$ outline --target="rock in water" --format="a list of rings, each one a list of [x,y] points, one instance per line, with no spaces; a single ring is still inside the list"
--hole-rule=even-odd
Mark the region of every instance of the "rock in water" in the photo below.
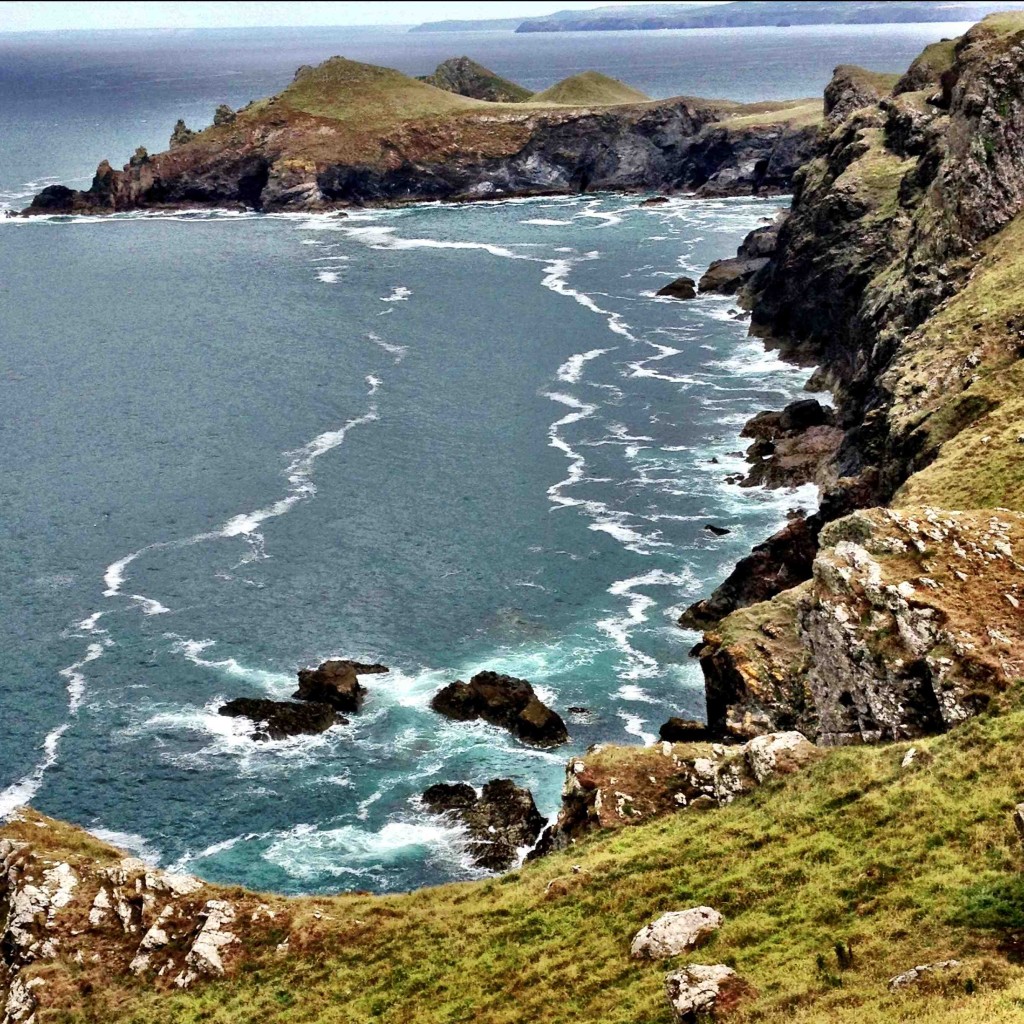
[[[682,911],[666,913],[637,933],[631,944],[631,956],[640,959],[666,959],[705,943],[723,922],[722,914],[709,907],[702,906]]]
[[[655,196],[643,200],[640,204],[641,207],[648,207],[664,205],[670,202],[668,196]]]
[[[698,288],[701,294],[710,293],[728,295],[736,294],[752,277],[768,263],[768,257],[735,257],[713,261],[700,280]]]
[[[458,680],[445,687],[435,695],[431,702],[432,710],[455,720],[468,721],[480,718],[492,724],[507,729],[524,742],[538,746],[553,746],[567,741],[568,733],[564,722],[559,715],[540,701],[528,681],[489,671],[484,671],[474,676],[468,684]]]
[[[728,528],[720,527],[714,524],[705,524],[704,530],[716,536],[725,536],[730,534],[732,532]]]
[[[345,724],[347,720],[339,714],[331,704],[319,702],[298,702],[250,698],[236,698],[219,708],[219,714],[229,717],[245,717],[257,724],[251,738],[261,741],[283,739],[294,735],[322,733],[336,724]]]
[[[464,783],[453,784],[441,783],[430,787],[423,794],[423,802],[435,814],[450,814],[464,824],[471,838],[469,849],[474,861],[478,866],[497,871],[506,870],[514,865],[522,848],[533,846],[546,823],[538,811],[531,792],[507,779],[495,779],[485,784],[480,797],[472,787]]]
[[[315,669],[303,669],[298,672],[299,687],[293,697],[298,700],[325,703],[343,712],[357,712],[361,707],[366,690],[358,681],[358,675],[386,673],[391,670],[380,664],[367,664],[341,659],[325,661]]]
[[[712,1012],[723,990],[736,976],[734,970],[723,964],[711,965],[691,965],[680,971],[668,974],[665,978],[666,993],[676,1021],[682,1024],[690,1024],[699,1019],[703,1019]]]
[[[676,279],[663,287],[656,292],[657,296],[674,298],[683,300],[695,298],[697,293],[696,288],[696,284],[692,278],[684,276]]]

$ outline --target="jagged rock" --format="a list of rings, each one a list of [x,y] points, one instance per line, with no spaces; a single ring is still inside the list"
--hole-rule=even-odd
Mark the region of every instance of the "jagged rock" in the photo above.
[[[962,965],[960,961],[953,959],[925,965],[919,965],[889,980],[888,987],[890,991],[896,991],[917,983],[924,975],[936,972],[954,969]]]
[[[187,988],[201,975],[219,976],[224,973],[222,949],[239,940],[226,926],[232,923],[235,917],[235,911],[231,904],[222,900],[208,900],[200,916],[204,921],[186,957],[186,968],[175,980],[175,985],[181,988]]]
[[[706,524],[703,528],[705,531],[719,537],[729,535],[732,531],[727,528],[721,527],[714,524]]]
[[[45,985],[45,979],[38,977],[26,981],[17,974],[11,980],[3,1010],[3,1024],[33,1024],[38,1006],[38,1000],[34,994],[35,990]]]
[[[458,681],[448,685],[436,694],[430,703],[433,710],[452,719],[466,721],[480,718],[492,724],[507,729],[524,742],[538,746],[551,746],[566,742],[569,737],[564,723],[559,715],[541,702],[528,681],[485,670],[472,677],[469,683]]]
[[[507,779],[495,779],[485,784],[480,795],[470,785],[441,783],[430,787],[423,794],[423,803],[434,813],[451,815],[464,824],[470,836],[469,851],[476,865],[495,871],[506,870],[515,864],[522,849],[533,847],[546,823],[536,808],[531,792]]]
[[[178,119],[171,134],[169,145],[172,150],[186,144],[191,141],[197,133],[187,127],[184,119]]]
[[[235,111],[227,104],[220,104],[215,110],[213,120],[214,126],[219,126],[233,123],[236,119],[237,115]]]
[[[365,695],[365,689],[358,680],[358,675],[387,673],[390,669],[380,664],[366,664],[349,660],[328,660],[315,669],[303,669],[298,672],[299,687],[292,699],[329,705],[341,712],[357,712],[361,708]]]
[[[431,75],[420,78],[420,80],[449,92],[489,102],[516,103],[525,101],[533,95],[530,91],[515,83],[500,77],[496,73],[465,56],[448,59],[440,64]]]
[[[693,1024],[699,1019],[704,1019],[712,1013],[722,991],[736,975],[734,970],[723,964],[713,965],[691,965],[679,971],[670,973],[665,978],[666,993],[675,1019],[680,1024]]]
[[[696,286],[694,280],[689,277],[684,276],[678,278],[656,291],[656,296],[669,297],[684,300],[696,297]]]
[[[699,742],[709,740],[711,736],[705,724],[701,722],[679,717],[672,717],[662,724],[659,730],[659,738],[663,741],[671,743],[684,743]]]
[[[312,701],[297,702],[249,698],[235,698],[219,708],[219,714],[229,717],[244,717],[257,724],[251,738],[258,741],[278,740],[297,735],[322,733],[337,724],[344,724],[348,721],[337,712],[331,704]]]
[[[631,956],[640,959],[666,959],[703,944],[720,928],[723,922],[722,915],[711,907],[703,906],[686,910],[666,913],[640,930],[631,942]]]
[[[729,295],[736,294],[759,271],[767,265],[768,257],[754,257],[750,258],[737,256],[713,261],[699,281],[698,290],[700,294],[718,294]]]
[[[826,118],[830,125],[838,125],[854,112],[863,108],[873,106],[890,93],[896,81],[896,76],[880,74],[854,65],[841,65],[834,70],[833,76],[824,91],[824,110]]]

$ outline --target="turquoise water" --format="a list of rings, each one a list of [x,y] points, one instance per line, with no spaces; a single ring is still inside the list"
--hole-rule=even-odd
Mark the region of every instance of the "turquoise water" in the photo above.
[[[2,223],[5,268],[3,572],[6,738],[0,757],[1,808],[23,799],[202,876],[281,890],[394,889],[469,875],[456,834],[419,810],[415,797],[432,782],[510,776],[533,789],[544,814],[556,811],[566,756],[597,741],[648,742],[668,715],[702,713],[701,673],[685,654],[696,638],[673,625],[679,608],[716,583],[734,560],[813,494],[744,491],[723,481],[739,465],[737,432],[748,415],[793,397],[805,378],[747,338],[727,299],[655,300],[651,293],[677,272],[698,273],[778,208],[767,200],[677,201],[645,209],[632,197],[604,196],[355,213],[351,218],[209,214]],[[288,697],[297,667],[334,655],[385,662],[393,672],[372,678],[364,713],[327,734],[262,745],[248,739],[246,724],[216,715],[218,702],[237,695]],[[568,718],[572,744],[554,752],[532,751],[491,726],[443,721],[426,706],[437,687],[486,667],[526,677]],[[711,521],[734,531],[717,539],[702,528]]]

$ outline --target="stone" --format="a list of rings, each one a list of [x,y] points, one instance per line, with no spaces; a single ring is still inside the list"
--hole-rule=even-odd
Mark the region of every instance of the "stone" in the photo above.
[[[195,136],[196,132],[188,128],[183,119],[178,119],[175,125],[170,138],[170,148],[174,149],[186,144],[192,140]]]
[[[760,270],[768,264],[768,257],[755,257],[749,258],[737,256],[730,258],[713,261],[699,281],[698,290],[700,294],[712,294],[734,295]]]
[[[319,734],[336,725],[348,723],[331,704],[312,701],[298,702],[251,698],[237,698],[221,706],[218,713],[223,716],[247,718],[257,725],[251,736],[256,741],[281,740],[292,736]]]
[[[655,196],[643,200],[640,204],[641,207],[648,207],[664,205],[670,202],[669,197],[663,196]]]
[[[368,674],[383,674],[391,670],[380,664],[368,664],[342,659],[333,659],[324,662],[315,669],[301,669],[298,674],[299,687],[292,698],[297,700],[328,704],[341,712],[359,712],[365,696],[365,689],[358,680],[358,676]]]
[[[690,1024],[711,1013],[725,984],[736,977],[734,970],[723,964],[713,965],[691,965],[679,971],[668,974],[665,978],[666,992],[675,1020],[681,1024]]]
[[[631,955],[638,959],[665,959],[697,947],[707,941],[723,923],[722,915],[710,907],[702,906],[686,910],[666,913],[640,930],[631,942]]]
[[[656,295],[660,297],[667,297],[685,300],[695,298],[697,294],[696,285],[695,281],[691,277],[682,276],[667,284],[657,291]]]
[[[179,988],[188,988],[200,975],[219,976],[224,973],[222,950],[239,939],[225,927],[236,918],[232,904],[222,900],[208,900],[200,916],[205,919],[186,957],[186,968],[174,981]]]
[[[434,814],[448,814],[463,824],[470,838],[467,846],[476,866],[496,871],[507,870],[517,862],[521,851],[534,846],[547,822],[537,809],[531,792],[507,779],[495,779],[485,784],[479,796],[474,788],[464,783],[451,784],[441,783],[427,788],[422,797],[425,806]]]
[[[540,701],[528,681],[486,670],[472,677],[468,684],[458,680],[445,687],[432,698],[431,706],[434,711],[452,719],[465,721],[481,719],[510,731],[525,743],[545,747],[567,742],[568,734],[564,722],[559,715]]]
[[[939,971],[951,970],[961,966],[961,962],[954,959],[929,964],[917,966],[890,979],[888,983],[889,991],[897,991],[916,983],[924,976]]]
[[[1013,814],[1013,822],[1015,827],[1022,842],[1024,842],[1024,803],[1018,803],[1014,809]]]
[[[706,531],[718,537],[729,535],[732,531],[730,529],[718,526],[714,524],[707,524],[702,528]]]
[[[746,743],[746,751],[749,764],[758,783],[762,783],[772,776],[789,774],[800,769],[820,756],[820,751],[802,733],[794,731],[757,736]]]
[[[707,741],[711,737],[705,724],[698,721],[676,717],[671,717],[659,728],[659,738],[669,743],[686,743]]]
[[[228,104],[219,104],[215,110],[213,120],[213,124],[216,126],[231,124],[235,121],[237,116],[235,111]]]

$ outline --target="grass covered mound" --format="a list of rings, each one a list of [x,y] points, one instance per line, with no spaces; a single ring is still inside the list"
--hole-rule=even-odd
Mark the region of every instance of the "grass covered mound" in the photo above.
[[[596,71],[587,71],[565,79],[534,95],[533,102],[585,106],[612,105],[649,102],[650,97],[638,90],[618,80]]]
[[[740,1022],[1010,1024],[1024,1015],[1024,970],[1017,961],[1012,935],[1024,926],[1024,850],[1011,822],[1012,807],[1024,794],[1024,696],[1017,690],[1000,698],[997,707],[946,735],[914,743],[917,755],[903,768],[908,744],[834,749],[817,764],[715,812],[684,812],[596,837],[501,878],[385,897],[265,898],[276,918],[246,929],[243,942],[226,953],[229,976],[180,993],[167,980],[126,973],[138,936],[92,963],[88,935],[64,937],[58,958],[28,967],[22,977],[44,976],[39,1023],[102,1021],[112,1024],[275,1021],[532,1024],[668,1024],[671,1018],[661,982],[665,971],[693,962],[730,964],[752,991],[727,1019]],[[638,929],[662,912],[706,904],[723,913],[726,922],[708,946],[693,956],[652,964],[630,959],[629,942]],[[88,863],[111,854],[76,830],[30,817],[2,829],[6,836],[27,840],[48,857]],[[962,965],[890,994],[888,979],[917,965],[952,959]],[[248,907],[252,894],[225,888],[217,894]],[[74,961],[79,944],[87,950],[81,965]]]

